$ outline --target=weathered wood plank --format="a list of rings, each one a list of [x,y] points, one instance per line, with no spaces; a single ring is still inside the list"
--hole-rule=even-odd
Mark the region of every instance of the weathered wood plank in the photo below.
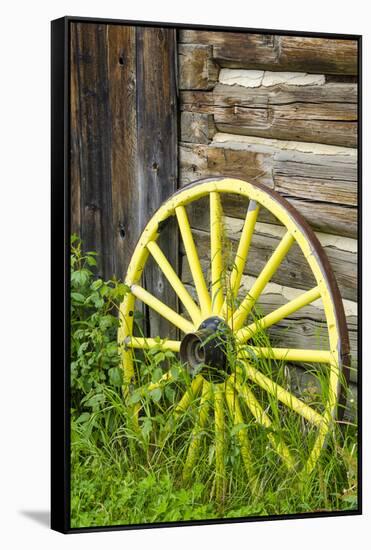
[[[137,153],[136,86],[136,41],[135,28],[130,26],[110,25],[108,29],[108,69],[110,120],[112,140],[111,161],[112,205],[112,217],[114,249],[113,261],[115,274],[124,280],[126,271],[140,233],[139,216],[133,216],[133,212],[138,207],[137,173],[136,157]]]
[[[207,45],[178,44],[179,87],[179,89],[196,90],[208,90],[213,88],[216,83],[218,76],[219,68],[212,59],[212,47]]]
[[[350,159],[347,157],[343,157],[342,161],[331,164],[332,158],[318,156],[315,164],[309,166],[306,154],[297,154],[293,159],[291,155],[276,155],[273,172],[274,188],[284,196],[289,196],[301,199],[315,200],[348,206],[357,206],[357,188],[355,159]],[[339,174],[334,178],[334,172]]]
[[[317,234],[324,248],[334,272],[342,297],[353,301],[357,301],[357,264],[356,241],[351,239],[331,237],[325,234]],[[257,276],[264,266],[285,232],[285,228],[265,223],[259,221],[254,232],[249,253],[249,260],[245,268],[245,274]],[[294,244],[289,253],[283,261],[271,281],[276,283],[294,288],[309,289],[316,285],[311,271],[298,245]],[[200,256],[209,262],[210,256],[210,242],[207,205],[203,199],[189,207],[189,214],[196,244],[198,247]],[[241,230],[244,221],[226,217],[225,222],[225,227],[230,247],[225,249],[226,261],[233,263]]]
[[[330,39],[307,37],[282,36],[280,39],[280,60],[282,64],[286,64],[301,70],[308,66],[308,59],[310,59],[311,72],[313,72],[313,67],[317,67],[316,72],[322,72],[328,74],[357,74],[357,62],[358,44],[356,40],[346,40]]]
[[[311,142],[352,147],[357,145],[357,86],[352,84],[331,83],[320,86],[292,86],[285,84],[273,86],[250,88],[244,86],[217,84],[211,92],[186,91],[181,94],[181,110],[212,114],[218,130],[227,133]]]
[[[110,276],[113,272],[112,213],[111,175],[110,166],[111,135],[109,120],[107,66],[107,25],[91,25],[87,23],[73,23],[71,31],[74,49],[72,53],[73,65],[72,90],[75,109],[71,129],[72,143],[78,144],[80,183],[76,182],[79,187],[80,197],[80,233],[86,250],[95,250],[98,254],[98,267],[100,275]],[[73,177],[78,174],[75,166],[71,175]],[[72,188],[76,185],[73,179]],[[73,201],[79,200],[77,195]],[[76,227],[76,221],[71,224]]]
[[[356,151],[347,148],[313,145],[256,138],[239,137],[218,133],[210,146],[200,145],[180,144],[180,180],[181,186],[198,178],[223,175],[241,178],[249,181],[261,183],[275,189],[288,199],[303,215],[313,228],[322,231],[356,238],[357,230],[357,162]],[[230,195],[225,202],[226,213],[233,217],[244,217],[245,203],[238,197]],[[275,219],[262,211],[262,219],[275,223]]]
[[[348,108],[338,107],[334,108],[327,105],[313,107],[303,105],[294,107],[288,106],[277,108],[255,109],[235,108],[234,112],[224,109],[214,114],[215,127],[220,131],[244,135],[250,135],[280,139],[298,140],[353,147],[357,147],[357,126],[355,113],[351,114],[352,120],[346,120],[349,114]]]
[[[216,130],[212,115],[189,112],[181,112],[180,130],[181,134],[180,140],[184,142],[207,144],[210,142],[216,132]]]
[[[359,78],[355,75],[326,75],[326,82],[335,82],[350,83],[354,83],[356,84]]]
[[[182,186],[196,179],[213,176],[227,176],[240,178],[249,181],[257,181],[273,188],[274,185],[272,176],[273,160],[272,155],[263,152],[255,151],[247,151],[231,148],[208,146],[200,144],[194,144],[180,143],[179,151],[180,167],[180,185]]]
[[[261,68],[279,71],[304,71],[313,73],[357,75],[357,40],[344,40],[309,37],[301,37],[232,32],[207,31],[203,30],[181,30],[179,38],[180,42],[190,44],[196,44],[213,45],[213,55],[218,64],[223,67],[259,69]]]
[[[72,23],[71,93],[72,105],[71,128],[72,162],[71,180],[72,194],[72,227],[81,235],[86,249],[98,252],[99,274],[105,278],[115,276],[123,278],[138,238],[152,214],[177,187],[177,107],[175,31],[170,29]],[[163,275],[152,262],[146,272],[144,286],[154,294],[176,309],[177,303],[173,294],[164,284]],[[164,252],[177,269],[177,233],[168,226],[160,239]],[[148,313],[147,332],[156,335],[170,336],[168,324],[144,309],[144,314]]]
[[[357,209],[335,204],[328,203],[315,200],[301,200],[286,195],[287,200],[301,213],[314,229],[325,232],[353,238],[357,238],[358,216]]]
[[[142,229],[155,211],[177,188],[177,150],[178,146],[177,123],[177,101],[175,56],[176,48],[176,31],[172,29],[137,27],[137,79],[140,92],[137,96],[138,142],[137,149],[137,180],[136,189],[138,200],[138,207],[133,211],[139,218]],[[177,302],[174,294],[165,283],[165,276],[155,263],[149,263],[145,271],[144,286],[170,307],[177,309]],[[163,251],[176,270],[177,268],[177,234],[172,221],[163,228],[159,243]],[[175,337],[176,332],[166,321],[149,310],[150,330],[151,336]]]
[[[80,108],[79,93],[78,70],[77,65],[78,61],[76,53],[77,51],[77,43],[76,45],[77,35],[76,30],[72,26],[71,34],[70,63],[71,67],[70,94],[70,126],[71,130],[70,135],[70,175],[72,184],[70,194],[71,229],[71,233],[80,234],[81,228],[81,185],[80,162],[80,139],[79,124]]]

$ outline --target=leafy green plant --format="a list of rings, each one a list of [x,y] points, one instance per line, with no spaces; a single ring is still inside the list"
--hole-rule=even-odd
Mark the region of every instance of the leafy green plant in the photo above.
[[[71,397],[72,407],[76,414],[81,414],[86,411],[99,409],[104,399],[101,389],[102,385],[108,385],[118,388],[122,383],[122,372],[119,366],[119,356],[116,338],[119,321],[118,316],[118,306],[127,292],[127,287],[117,279],[106,281],[96,277],[96,254],[92,252],[83,252],[81,240],[74,234],[71,239]]]
[[[116,341],[118,325],[117,307],[129,289],[118,280],[104,281],[96,276],[96,254],[83,251],[81,241],[75,235],[72,239],[71,270],[71,374],[72,396],[71,442],[71,520],[74,527],[203,519],[350,509],[357,505],[357,461],[356,426],[349,422],[343,422],[342,431],[338,424],[329,435],[328,444],[311,474],[298,477],[295,472],[290,472],[278,458],[269,436],[274,433],[286,440],[295,459],[300,465],[308,451],[302,437],[303,429],[299,416],[280,406],[275,399],[247,381],[272,419],[274,427],[261,429],[242,402],[244,423],[236,425],[231,415],[226,415],[225,438],[225,498],[219,503],[215,497],[215,441],[212,422],[207,423],[202,431],[199,456],[187,482],[182,477],[186,457],[200,411],[200,396],[196,397],[185,414],[177,415],[175,410],[180,398],[191,385],[192,378],[174,353],[162,350],[161,344],[136,355],[134,366],[139,384],[122,390],[122,378]],[[285,361],[263,360],[252,352],[249,361],[267,375],[275,378],[284,387],[291,388],[293,382]],[[306,394],[300,389],[301,398],[321,409],[321,390],[327,374],[317,369],[309,374],[313,379],[313,388]],[[251,444],[251,472],[246,473],[238,433],[246,428]],[[260,327],[250,342],[268,349],[272,344],[266,330]],[[228,340],[227,354],[232,373],[239,368],[234,344]],[[258,323],[263,313],[256,310],[254,320]],[[140,410],[136,422],[132,421],[134,409]],[[171,382],[164,378],[164,372],[171,372]]]

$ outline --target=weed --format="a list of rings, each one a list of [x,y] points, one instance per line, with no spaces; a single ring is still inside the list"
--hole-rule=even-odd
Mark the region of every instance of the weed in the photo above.
[[[117,280],[105,282],[94,277],[95,254],[82,252],[81,242],[74,236],[72,243],[71,334],[71,373],[72,395],[71,440],[71,517],[72,527],[84,527],[269,515],[352,509],[357,505],[357,429],[352,423],[337,424],[328,436],[327,445],[311,473],[305,474],[302,469],[317,432],[301,417],[279,403],[276,398],[245,378],[244,367],[233,340],[227,340],[226,351],[230,371],[256,395],[262,409],[271,420],[271,425],[260,426],[243,400],[239,400],[233,387],[231,391],[232,408],[225,407],[223,496],[217,499],[214,408],[210,406],[205,423],[198,429],[200,415],[205,413],[204,397],[193,391],[193,378],[174,353],[164,350],[160,344],[137,355],[135,369],[138,385],[123,391],[116,337],[118,325],[117,306],[129,289]],[[260,346],[269,349],[272,345],[268,333],[258,325],[262,314],[256,308],[252,314],[258,328],[250,341],[249,363],[261,372],[277,381],[284,389],[295,390],[308,405],[321,412],[326,394],[327,372],[325,366],[306,372],[313,382],[308,391],[301,387],[285,362],[256,356],[253,347]],[[293,458],[294,468],[290,470],[282,457],[282,440]],[[191,392],[190,406],[179,412],[177,405],[186,392]],[[191,462],[188,457],[190,447],[197,438],[197,460]],[[242,421],[236,421],[235,407],[238,400]],[[187,462],[189,470],[184,477],[184,467]],[[171,378],[163,377],[164,372],[171,372]],[[243,438],[247,446],[240,445]],[[249,460],[246,469],[246,452]]]

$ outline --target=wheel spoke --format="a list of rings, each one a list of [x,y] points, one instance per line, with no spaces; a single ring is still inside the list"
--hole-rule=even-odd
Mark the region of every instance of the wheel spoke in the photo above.
[[[269,430],[267,436],[273,448],[281,458],[289,469],[293,469],[295,465],[293,458],[288,448],[279,433],[272,432],[273,424],[267,413],[264,411],[254,394],[246,385],[235,381],[234,384],[237,391],[258,423]]]
[[[314,467],[319,457],[325,442],[327,434],[331,425],[331,418],[329,418],[328,421],[323,424],[320,428],[320,432],[311,451],[308,459],[304,467],[303,471],[304,475],[310,474]]]
[[[183,476],[184,480],[188,480],[192,474],[193,468],[198,456],[201,440],[202,433],[207,421],[211,398],[211,388],[209,383],[203,379],[201,400],[199,410],[198,421],[192,432],[191,439],[183,471]]]
[[[203,378],[201,375],[197,375],[192,381],[190,388],[186,391],[180,400],[174,411],[177,414],[186,412],[192,401],[197,396],[201,389],[203,382]]]
[[[337,362],[333,360],[330,367],[329,392],[328,399],[329,405],[325,414],[325,421],[319,429],[319,435],[312,449],[309,457],[304,469],[304,474],[308,475],[313,469],[318,459],[325,442],[327,434],[334,420],[331,413],[335,408],[338,391],[338,382],[339,378],[338,373],[338,366]]]
[[[237,251],[231,274],[229,288],[230,296],[227,296],[224,302],[222,311],[225,317],[228,313],[228,302],[231,302],[232,306],[235,299],[238,293],[244,268],[246,263],[250,247],[252,237],[260,208],[255,201],[251,200],[249,204]]]
[[[294,239],[288,231],[284,236],[268,261],[254,283],[248,294],[244,299],[230,321],[230,326],[235,330],[239,329],[249,314],[253,306],[263,290],[274,274],[289,251],[294,241]]]
[[[125,346],[136,349],[152,349],[157,347],[164,351],[168,351],[179,352],[181,341],[162,339],[164,340],[159,340],[152,338],[145,338],[132,336],[128,336],[124,341]]]
[[[236,334],[236,337],[239,342],[244,343],[256,333],[259,329],[266,329],[300,309],[310,304],[321,296],[319,287],[317,286],[307,292],[306,292],[275,310],[258,321],[253,323],[248,326],[238,330]]]
[[[132,332],[133,326],[133,315],[125,316],[124,312],[127,311],[134,312],[135,300],[134,294],[128,293],[125,297],[120,309],[120,324],[118,334],[118,340],[121,345],[121,351],[122,365],[124,376],[124,384],[129,384],[134,376],[134,367],[132,351],[127,349],[127,348],[123,343]]]
[[[216,469],[216,497],[218,501],[223,501],[224,497],[224,477],[225,479],[224,463],[225,441],[224,443],[225,433],[224,402],[224,390],[218,385],[216,385],[214,393],[214,402],[215,424],[215,447]]]
[[[152,383],[148,385],[148,389],[149,391],[153,391],[155,389],[160,388],[163,383],[165,382],[169,382],[174,379],[173,378],[170,371],[168,371],[156,382]]]
[[[210,192],[210,232],[211,254],[211,283],[212,305],[212,313],[217,316],[222,308],[223,302],[222,277],[223,271],[222,238],[223,227],[222,224],[222,210],[220,196],[218,192]]]
[[[188,321],[181,316],[150,293],[138,285],[132,285],[131,290],[132,294],[175,326],[181,330],[186,333],[194,331],[194,325]]]
[[[164,274],[175,292],[189,314],[194,324],[197,326],[201,323],[201,312],[186,289],[166,257],[158,245],[154,240],[147,243],[147,248]]]
[[[255,480],[255,474],[252,465],[252,456],[250,443],[247,436],[246,428],[241,426],[237,433],[241,450],[241,454],[247,475],[251,481]],[[242,425],[244,422],[237,394],[235,392],[231,382],[229,381],[226,386],[226,400],[229,411],[232,418],[234,426]]]
[[[192,381],[190,386],[185,392],[178,403],[174,409],[174,415],[170,417],[166,423],[164,430],[164,433],[167,434],[173,430],[175,419],[175,424],[178,416],[185,413],[198,395],[201,390],[202,385],[204,380],[201,375],[197,375]]]
[[[284,361],[316,363],[331,363],[333,356],[332,352],[324,350],[290,349],[292,348],[273,348],[249,346],[245,346],[242,350],[238,351],[240,356],[246,359],[251,359],[251,355],[260,358],[264,358],[273,359],[279,361]]]
[[[178,223],[190,269],[191,271],[197,294],[202,314],[205,317],[211,313],[211,302],[204,276],[201,267],[191,230],[187,214],[184,206],[178,206],[175,210],[178,221]]]
[[[246,362],[243,366],[243,370],[247,377],[249,378],[264,390],[292,410],[310,422],[318,427],[322,425],[325,421],[324,417],[291,393]]]

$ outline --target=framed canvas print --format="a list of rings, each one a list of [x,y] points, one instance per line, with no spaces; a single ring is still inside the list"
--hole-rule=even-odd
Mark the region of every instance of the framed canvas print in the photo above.
[[[357,253],[360,236],[360,36],[65,17],[52,23],[52,528],[67,532],[357,514],[361,513],[359,441],[361,376],[359,323],[360,257]]]

